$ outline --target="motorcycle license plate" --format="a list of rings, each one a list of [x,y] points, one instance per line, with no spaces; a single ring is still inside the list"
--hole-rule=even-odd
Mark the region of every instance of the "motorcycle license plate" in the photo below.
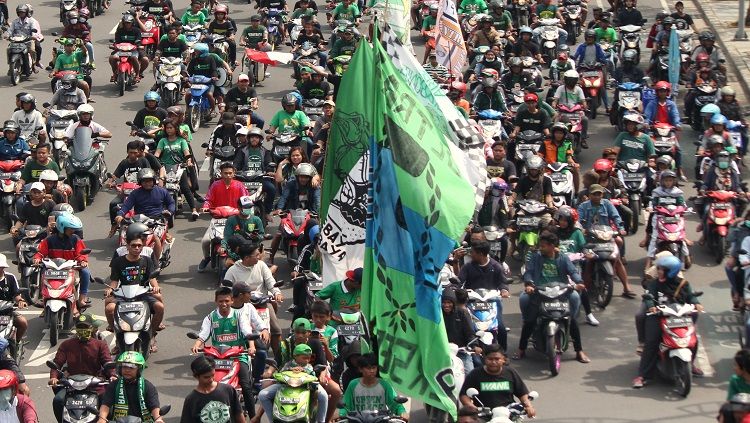
[[[653,142],[655,147],[669,148],[673,146],[673,145],[672,141],[668,140],[657,140]]]
[[[142,32],[141,35],[142,38],[150,38],[152,37],[152,33],[148,32]]]
[[[313,291],[318,291],[323,289],[324,288],[324,284],[323,281],[317,281],[313,282],[310,282],[309,285],[309,289]]]
[[[564,301],[554,301],[550,302],[544,302],[543,304],[543,308],[547,311],[565,311],[567,310],[569,305],[568,302]]]
[[[275,148],[275,152],[280,156],[286,156],[288,155],[291,148],[290,146],[279,146]]]
[[[357,324],[353,324],[349,325],[340,325],[336,327],[339,336],[358,336],[363,334],[361,326]]]
[[[176,183],[167,183],[166,185],[166,189],[169,190],[175,190],[175,191],[179,190],[179,185]]]
[[[643,175],[639,173],[626,173],[622,176],[625,180],[626,181],[639,181],[643,179]]]
[[[227,219],[223,218],[221,219],[215,219],[213,223],[215,227],[216,226],[220,226],[224,225],[225,227]]]
[[[706,104],[710,104],[714,102],[715,101],[715,97],[713,96],[701,96],[697,99],[699,103]]]
[[[231,368],[233,364],[233,360],[221,359],[217,359],[219,360],[215,360],[216,368],[218,369],[222,369],[226,370]]]
[[[596,252],[613,252],[614,250],[614,246],[610,244],[602,244],[594,246],[593,250]]]
[[[12,178],[14,174],[12,173],[0,173],[0,179],[7,180],[5,179],[10,179]]]
[[[549,175],[549,178],[554,182],[559,182],[566,181],[568,176],[562,173],[553,173]]]
[[[11,321],[12,320],[12,316],[6,315],[0,315],[0,325],[3,326],[7,326]]]
[[[599,72],[595,71],[585,71],[587,72],[583,72],[583,77],[597,77],[600,75]]]
[[[258,182],[245,182],[244,185],[247,190],[252,192],[253,191],[258,190],[262,185],[262,183]]]
[[[312,107],[308,108],[304,108],[306,109],[304,110],[306,114],[311,114],[315,115],[322,114],[322,108]]]
[[[679,219],[680,218],[668,216],[670,217],[665,217],[663,218],[663,222],[666,224],[674,224],[679,222]]]
[[[64,270],[46,269],[44,273],[44,277],[48,279],[59,279],[66,278],[68,277],[69,271],[68,270]]]
[[[535,151],[539,149],[539,146],[535,144],[518,144],[515,148],[519,151],[530,150]]]
[[[121,312],[136,312],[142,310],[143,306],[142,303],[138,302],[127,302],[123,303],[118,304],[118,310]]]
[[[713,208],[718,209],[728,209],[730,208],[730,204],[726,203],[716,203],[712,205]]]
[[[537,217],[518,217],[517,220],[517,224],[521,226],[536,226],[540,223],[541,219]]]
[[[491,309],[493,305],[492,303],[484,302],[476,302],[478,303],[474,303],[470,306],[475,310],[480,311],[487,311]]]
[[[692,325],[692,318],[685,316],[679,317],[673,317],[666,319],[666,324],[668,328],[684,327]]]
[[[87,404],[84,400],[80,400],[68,399],[65,404],[65,408],[69,410],[82,410],[86,409]]]

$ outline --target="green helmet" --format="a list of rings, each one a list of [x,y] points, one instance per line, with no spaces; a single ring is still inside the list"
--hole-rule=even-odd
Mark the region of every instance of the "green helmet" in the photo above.
[[[138,366],[139,370],[143,370],[146,366],[146,362],[143,356],[140,352],[132,351],[126,351],[121,353],[117,359],[117,364],[129,364]]]

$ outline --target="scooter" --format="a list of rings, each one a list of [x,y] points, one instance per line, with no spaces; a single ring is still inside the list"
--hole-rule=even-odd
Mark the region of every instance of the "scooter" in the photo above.
[[[622,60],[626,51],[630,50],[634,50],[636,54],[635,63],[637,66],[640,61],[640,47],[642,26],[630,25],[625,25],[618,28],[620,35],[620,59]]]
[[[585,111],[579,103],[572,106],[568,106],[564,104],[559,104],[557,108],[558,110],[559,121],[567,124],[569,128],[569,138],[572,138],[572,143],[574,152],[576,155],[580,154],[582,148],[581,146],[583,134],[583,119]]]
[[[274,399],[273,410],[273,420],[287,422],[297,421],[302,422],[310,422],[314,421],[317,405],[315,400],[317,397],[318,377],[307,373],[303,371],[287,370],[285,371],[279,371],[273,374],[273,380],[280,384],[281,388],[277,393]],[[326,368],[322,365],[315,365],[315,374],[318,375]]]
[[[196,75],[188,77],[191,98],[186,111],[187,122],[190,127],[191,131],[196,132],[199,128],[201,124],[209,120],[211,107],[209,99],[206,93],[213,83],[212,78],[201,75]]]
[[[272,180],[273,177],[260,170],[249,170],[245,171],[236,172],[235,179],[243,183],[255,205],[256,215],[261,216],[270,211],[264,209],[263,204],[266,194],[263,190],[263,180]]]
[[[408,423],[401,416],[393,415],[387,408],[382,410],[350,411],[347,415],[339,419],[338,422],[345,423]],[[396,403],[403,404],[407,402],[408,398],[401,396],[397,396],[394,400]]]
[[[580,36],[582,24],[582,8],[580,0],[564,0],[563,2],[562,13],[565,20],[566,31],[568,32],[568,43],[575,46],[577,37]]]
[[[70,24],[67,17],[68,12],[77,10],[77,0],[60,0],[59,7],[60,22],[61,22],[63,27],[64,27]]]
[[[549,64],[556,58],[557,49],[559,41],[558,25],[560,21],[556,18],[543,18],[538,20],[541,30],[540,39],[541,37],[542,51],[542,55]]]
[[[59,379],[56,386],[65,390],[65,397],[62,418],[62,422],[67,423],[97,423],[99,419],[99,415],[98,410],[100,406],[99,396],[97,391],[101,388],[107,386],[110,382],[94,376],[82,374],[64,376]],[[46,364],[50,369],[65,372],[53,360],[47,360]],[[109,363],[111,366],[115,363]]]
[[[293,285],[300,283],[304,284],[304,288],[306,293],[306,298],[304,310],[298,310],[296,306],[292,306],[290,309],[293,315],[293,320],[302,317],[308,317],[310,307],[316,298],[315,294],[326,286],[319,274],[308,270],[303,270],[302,273],[292,280]]]
[[[633,213],[633,217],[630,229],[632,233],[636,233],[641,222],[642,224],[642,212],[643,204],[649,201],[645,196],[647,181],[647,174],[649,170],[648,164],[644,161],[635,159],[630,159],[626,161],[617,163],[617,174],[624,186],[628,196],[628,205]]]
[[[503,407],[497,407],[493,409],[484,406],[478,397],[479,391],[475,388],[468,388],[466,393],[476,404],[480,406],[478,417],[484,421],[491,423],[511,423],[523,420],[527,416],[524,405],[519,402],[514,402]],[[538,391],[530,391],[527,396],[530,401],[536,400],[539,396]]]
[[[504,129],[502,125],[503,113],[492,109],[487,109],[478,112],[477,117],[478,123],[481,129],[481,133],[486,143],[490,144],[490,145],[496,141],[500,141],[504,133]]]
[[[281,45],[281,39],[280,26],[284,17],[286,16],[286,12],[276,8],[265,9],[264,13],[267,19],[268,41],[270,44],[272,51],[277,46]]]
[[[488,226],[483,226],[485,237],[490,244],[490,256],[494,258],[501,263],[505,262],[501,258],[501,254],[503,250],[507,251],[508,250],[507,246],[508,240],[505,229],[492,225]],[[500,201],[508,203],[506,199]]]
[[[175,208],[177,212],[181,212],[186,204],[180,188],[180,181],[187,165],[184,163],[179,163],[165,167],[166,175],[166,180],[164,187],[172,197],[175,204]]]
[[[659,347],[659,360],[657,366],[658,372],[674,383],[675,390],[681,397],[687,397],[691,390],[692,380],[692,370],[693,350],[697,345],[697,333],[692,316],[698,312],[693,304],[668,303],[670,304],[659,304],[655,313],[646,314],[659,316],[659,326],[662,332],[661,341]],[[662,298],[654,299],[650,293],[643,296],[661,302]]]
[[[11,357],[19,364],[24,354],[24,342],[18,343],[16,341],[16,328],[13,322],[14,313],[16,309],[16,307],[12,301],[0,301],[0,336],[8,341],[8,347],[7,347]]]
[[[514,9],[516,12],[516,25],[513,25],[517,28],[524,26],[528,26],[530,22],[530,16],[531,0],[514,0]]]
[[[52,145],[52,156],[54,161],[63,169],[70,153],[67,146],[67,139],[66,135],[67,127],[73,122],[77,121],[77,115],[76,110],[46,109],[51,117],[47,120],[53,120],[50,126],[49,135],[49,141]],[[44,107],[49,107],[49,103],[45,103]]]
[[[316,121],[318,118],[323,116],[323,106],[324,100],[311,98],[313,99],[304,99],[302,106],[303,111],[308,117],[312,121]]]
[[[516,251],[517,251],[519,260],[524,264],[523,269],[531,254],[536,248],[538,241],[539,230],[542,220],[541,216],[548,212],[546,204],[535,200],[519,200],[515,203],[519,210],[513,223],[517,226],[518,235]]]
[[[275,163],[279,163],[283,160],[288,157],[291,148],[298,147],[303,145],[302,139],[295,131],[290,131],[286,132],[277,132],[273,134],[273,143],[272,152]],[[270,131],[266,129],[266,133],[270,133]]]
[[[704,226],[704,235],[708,249],[713,253],[716,263],[721,263],[728,249],[728,241],[727,237],[729,230],[735,219],[735,209],[733,201],[738,195],[735,191],[709,191],[704,194],[711,201]]]
[[[141,21],[145,30],[141,32],[141,45],[144,49],[144,52],[150,60],[153,60],[161,35],[161,29],[159,20],[153,15],[144,11],[141,11],[142,16]]]
[[[24,161],[20,160],[9,160],[5,161],[0,161],[0,184],[2,184],[2,190],[0,190],[0,218],[5,223],[6,229],[10,230],[15,220],[11,217],[14,213],[17,196],[15,191],[16,183],[20,178],[22,169],[24,165]]]
[[[280,214],[281,222],[280,221],[281,235],[281,248],[286,254],[287,260],[291,266],[296,265],[299,253],[298,248],[298,244],[299,240],[305,233],[306,228],[309,221],[314,215],[307,209],[299,209],[286,211]]]
[[[221,174],[220,165],[226,162],[233,162],[236,155],[236,150],[234,146],[230,145],[222,145],[218,142],[214,142],[213,149],[212,148],[209,168],[211,169],[210,176],[210,182],[212,183],[221,178]],[[203,148],[208,148],[209,144],[204,142],[201,146]]]
[[[184,35],[186,44],[187,44],[192,53],[193,46],[201,40],[205,31],[205,27],[199,24],[191,25],[183,25],[182,35]]]
[[[702,124],[703,120],[700,111],[705,105],[716,103],[718,88],[711,84],[703,84],[694,87],[694,99],[695,103],[693,107],[693,111],[690,122],[693,129],[702,132],[703,129]]]
[[[601,99],[601,92],[605,85],[604,82],[604,76],[601,63],[585,63],[578,67],[581,74],[580,84],[583,89],[588,107],[589,116],[592,120],[596,118]]]
[[[656,232],[656,252],[668,251],[685,263],[688,259],[688,256],[683,255],[683,247],[686,241],[686,237],[684,215],[692,211],[682,205],[677,205],[675,198],[663,198],[654,211],[656,218],[656,225],[653,227]],[[671,200],[672,204],[665,204]]]
[[[468,299],[467,307],[477,330],[492,333],[496,341],[502,346],[507,345],[507,330],[502,320],[502,314],[501,293],[497,290],[477,289],[475,290],[467,289]]]
[[[118,62],[116,78],[115,82],[117,86],[118,92],[121,97],[124,95],[126,89],[134,86],[136,77],[134,69],[130,61],[130,57],[136,57],[137,61],[138,52],[136,44],[126,43],[115,43],[111,48],[113,51],[113,56],[117,57]]]
[[[553,376],[558,376],[561,366],[562,354],[568,349],[570,342],[570,326],[571,312],[569,302],[569,298],[573,290],[571,284],[554,283],[535,288],[535,293],[540,299],[538,306],[539,311],[534,331],[531,337],[534,348],[547,356],[549,370]]]
[[[20,83],[22,77],[30,77],[34,70],[33,66],[36,60],[31,55],[28,45],[28,43],[34,42],[33,37],[19,34],[14,34],[9,37],[9,43],[7,49],[7,55],[9,67],[9,75],[12,85],[15,86]]]
[[[47,237],[48,233],[46,229],[38,225],[26,225],[22,230],[22,237],[19,243],[18,260],[13,263],[18,265],[20,277],[20,286],[24,298],[28,304],[33,304],[35,299],[40,296],[40,271],[39,267],[33,265],[33,258],[41,241]]]
[[[519,174],[526,174],[526,169],[525,164],[528,158],[537,154],[544,141],[544,134],[533,130],[524,130],[517,134],[515,145],[515,154],[516,168]]]
[[[273,306],[273,304],[275,301],[273,296],[264,294],[258,291],[253,291],[251,294],[251,303],[256,309],[261,320],[265,323],[266,327],[270,327],[270,313],[268,308]],[[278,280],[276,285],[280,285]]]
[[[300,34],[303,30],[302,19],[300,18],[295,18],[297,19],[292,19],[292,25],[290,33],[290,37],[291,43],[292,45],[296,45],[296,42],[299,37]]]
[[[617,113],[615,118],[612,123],[615,123],[620,131],[625,131],[625,124],[624,117],[629,114],[638,113],[642,110],[643,106],[641,98],[642,96],[642,85],[634,82],[625,82],[618,85],[618,94],[615,100],[617,105]]]
[[[50,345],[55,346],[58,342],[60,330],[69,330],[72,326],[72,317],[77,308],[76,303],[78,296],[78,286],[79,276],[77,270],[80,268],[76,260],[72,260],[44,258],[41,264],[42,268],[41,273],[42,298],[44,311],[44,319],[49,331]],[[91,249],[83,249],[80,254],[89,254]]]
[[[132,214],[132,210],[120,224],[119,237],[119,247],[127,246],[126,235],[128,226],[133,223],[144,223],[152,232],[146,239],[144,245],[153,250],[157,238],[160,240],[162,248],[161,258],[152,257],[152,260],[159,263],[159,269],[165,269],[171,262],[171,248],[174,242],[174,238],[167,236],[167,222],[163,220],[152,219],[142,214]]]
[[[619,257],[619,249],[615,241],[616,233],[611,226],[604,224],[592,225],[587,235],[587,248],[591,249],[595,255],[592,278],[590,287],[587,287],[591,301],[602,309],[606,308],[611,301],[613,293],[613,289],[614,267],[613,262]]]
[[[553,193],[552,192],[553,201],[556,208],[565,205],[572,206],[573,204],[574,191],[573,184],[573,175],[570,170],[570,165],[566,163],[557,162],[559,163],[551,163],[547,164],[548,172],[546,176],[551,180]]]
[[[182,89],[181,72],[181,67],[182,59],[173,57],[161,57],[157,72],[157,84],[159,92],[165,108],[175,105],[179,102]]]
[[[677,152],[677,148],[679,144],[674,126],[666,122],[658,122],[653,125],[653,129],[651,135],[656,155],[659,156],[667,155],[675,159]]]
[[[79,126],[75,131],[71,152],[65,163],[68,184],[74,189],[71,203],[77,211],[84,211],[87,205],[91,203],[106,179],[107,168],[103,153],[108,142],[104,140],[92,139],[94,135],[90,127]]]
[[[149,304],[145,297],[152,292],[151,285],[144,286],[139,284],[133,285],[121,285],[112,291],[116,304],[114,316],[114,331],[117,348],[120,352],[129,351],[140,352],[146,360],[149,356],[151,343],[156,328],[152,328],[152,312]],[[149,280],[159,276],[161,271],[157,270],[148,276]],[[96,278],[97,282],[104,284],[103,280]]]
[[[222,281],[226,272],[225,261],[227,256],[227,252],[223,248],[221,244],[224,237],[224,231],[226,224],[226,220],[231,216],[239,214],[239,210],[235,207],[221,206],[210,210],[211,218],[209,223],[210,255],[210,259],[211,267],[217,270],[218,276],[218,284]]]

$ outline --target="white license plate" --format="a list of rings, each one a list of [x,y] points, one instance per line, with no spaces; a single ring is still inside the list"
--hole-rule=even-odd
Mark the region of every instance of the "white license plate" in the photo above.
[[[600,75],[600,73],[596,71],[586,71],[588,72],[583,72],[583,77],[599,77]]]
[[[491,309],[493,305],[492,303],[484,302],[476,302],[478,303],[474,303],[470,306],[475,310],[480,311],[486,311]]]
[[[361,326],[357,324],[353,324],[351,325],[340,325],[336,327],[339,336],[357,336],[362,334]]]
[[[141,32],[141,37],[144,38],[150,38],[152,37],[152,33],[148,32],[143,32],[142,34]]]
[[[689,317],[678,317],[674,318],[668,318],[666,322],[668,328],[683,327],[692,325],[692,319]]]
[[[143,306],[142,303],[136,302],[128,302],[124,303],[120,303],[118,306],[118,310],[121,312],[134,312],[142,310]]]
[[[566,181],[568,176],[562,173],[554,173],[549,175],[550,179],[554,182],[559,182]]]
[[[62,270],[46,269],[44,273],[44,277],[48,279],[58,279],[67,278],[69,274],[69,270]]]
[[[536,226],[540,223],[541,219],[536,217],[518,217],[517,220],[517,224],[521,226]]]
[[[231,369],[231,368],[233,364],[233,360],[221,359],[217,359],[219,360],[215,360],[215,362],[216,368],[221,369]]]

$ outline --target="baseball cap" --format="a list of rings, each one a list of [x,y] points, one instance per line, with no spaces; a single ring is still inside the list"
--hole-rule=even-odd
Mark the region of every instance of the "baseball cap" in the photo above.
[[[0,253],[0,268],[6,268],[10,267],[8,265],[6,256],[4,254]]]
[[[301,355],[312,355],[312,351],[311,347],[306,344],[300,344],[294,347],[293,354],[294,356]]]
[[[103,321],[95,319],[90,313],[84,313],[79,315],[79,316],[75,318],[75,324],[77,328],[80,325],[99,327],[103,324]]]
[[[237,130],[236,135],[246,135],[249,133],[249,129],[245,126],[244,126]]]
[[[293,330],[302,329],[302,330],[311,331],[313,327],[313,326],[310,320],[306,318],[299,318],[293,321],[292,328]]]
[[[354,280],[358,282],[362,282],[363,268],[355,268],[357,269],[350,270],[346,272],[346,278],[349,279]]]
[[[31,184],[30,190],[35,190],[35,189],[40,191],[43,192],[45,191],[45,185],[41,182],[35,182]]]
[[[232,285],[232,297],[238,297],[239,295],[252,292],[252,288],[248,285],[245,283],[236,283]]]
[[[239,199],[240,211],[243,215],[249,215],[253,214],[255,205],[251,197],[249,196],[244,196]]]
[[[244,81],[242,80],[248,81],[250,80],[249,76],[247,74],[241,73],[238,78],[238,81]]]
[[[604,191],[604,187],[599,184],[593,184],[588,188],[589,193],[593,193],[598,192],[603,193]]]
[[[527,93],[524,97],[524,101],[538,101],[538,97],[536,94],[532,93]]]
[[[329,105],[335,107],[335,102],[331,100],[325,100],[323,103],[323,105]]]

